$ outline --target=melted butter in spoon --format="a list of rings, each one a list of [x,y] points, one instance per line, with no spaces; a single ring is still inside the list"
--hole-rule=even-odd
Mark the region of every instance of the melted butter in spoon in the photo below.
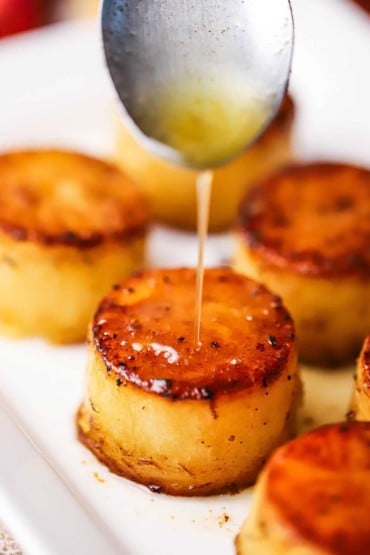
[[[240,152],[255,139],[263,127],[269,107],[260,100],[256,94],[252,93],[248,85],[242,86],[231,82],[226,85],[189,84],[185,87],[173,86],[168,85],[163,92],[156,92],[150,100],[146,99],[136,117],[143,131],[148,135],[180,152],[190,167],[212,168],[223,163]]]

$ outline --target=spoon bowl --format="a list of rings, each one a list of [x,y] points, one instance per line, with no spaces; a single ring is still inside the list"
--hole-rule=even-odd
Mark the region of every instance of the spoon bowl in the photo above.
[[[178,164],[194,169],[213,168],[234,157],[257,139],[275,115],[287,88],[292,58],[294,30],[290,0],[203,0],[102,0],[102,35],[107,66],[123,108],[125,123],[140,142],[152,153],[171,163]]]

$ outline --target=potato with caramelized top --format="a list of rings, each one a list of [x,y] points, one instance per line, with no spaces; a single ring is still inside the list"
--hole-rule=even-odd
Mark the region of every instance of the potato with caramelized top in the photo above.
[[[365,340],[362,350],[357,362],[356,381],[352,401],[352,406],[349,415],[350,419],[353,419],[363,421],[370,421],[370,335]]]
[[[334,424],[321,427],[279,448],[270,459],[258,480],[251,511],[236,541],[238,555],[365,555],[369,552],[370,538],[369,516],[370,512],[370,423],[353,422],[346,424]]]
[[[290,317],[278,298],[257,283],[226,269],[205,270],[201,340],[200,346],[195,339],[195,271],[191,269],[149,271],[127,279],[102,301],[94,318],[90,335],[86,395],[78,416],[79,437],[113,472],[147,485],[153,490],[175,495],[207,495],[240,488],[253,483],[268,454],[292,434],[300,390],[294,342],[294,327]]]
[[[225,165],[215,170],[211,202],[209,227],[210,231],[219,231],[231,227],[235,221],[239,204],[246,192],[253,184],[280,168],[293,159],[291,139],[295,108],[291,97],[287,96],[273,122],[253,146]],[[156,219],[172,226],[195,230],[197,218],[196,183],[197,173],[178,167],[174,167],[155,157],[143,148],[120,120],[117,124],[117,137],[116,160],[122,167],[138,184],[147,195],[150,203],[152,216]]]
[[[118,281],[143,264],[145,234],[148,218],[145,202],[135,186],[115,167],[97,159],[70,152],[44,150],[7,153],[0,156],[0,332],[17,336],[41,336],[52,342],[61,343],[81,341],[86,337],[88,323],[100,298]]]
[[[306,361],[319,364],[340,364],[355,358],[370,327],[370,171],[358,167],[329,163],[316,163],[293,166],[264,181],[247,196],[241,208],[237,236],[237,253],[234,262],[234,269],[261,281],[281,296],[293,316],[296,326],[299,353]]]

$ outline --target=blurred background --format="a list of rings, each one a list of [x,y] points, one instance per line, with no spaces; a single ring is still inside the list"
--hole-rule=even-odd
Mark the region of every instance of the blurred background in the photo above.
[[[93,15],[98,10],[99,0],[0,0],[0,38],[29,30],[63,20],[74,19]],[[359,5],[370,14],[370,0],[351,0]]]
[[[99,2],[98,0],[0,0],[0,38],[26,31],[63,20],[73,19],[90,16],[97,11]]]

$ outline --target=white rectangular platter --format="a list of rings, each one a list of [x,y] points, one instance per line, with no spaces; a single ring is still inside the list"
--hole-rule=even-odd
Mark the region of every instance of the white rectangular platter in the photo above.
[[[83,392],[85,346],[55,348],[37,340],[15,341],[0,339],[0,519],[6,521],[27,555],[109,555],[117,552],[126,555],[184,555],[190,553],[232,554],[234,537],[246,515],[252,493],[248,490],[237,495],[195,499],[174,498],[150,493],[146,489],[110,474],[76,439],[74,417]],[[0,43],[0,149],[41,145],[70,147],[108,156],[112,151],[112,114],[113,96],[103,65],[97,25],[92,22],[60,26]],[[345,0],[295,0],[293,4],[296,20],[296,48],[291,88],[299,107],[295,138],[299,156],[337,159],[370,164],[370,124],[369,111],[370,86],[368,64],[370,25],[363,13]],[[353,368],[332,372],[304,369],[306,405],[302,416],[303,428],[344,418],[351,392]],[[156,228],[150,237],[150,260],[153,265],[194,265],[197,241],[193,235]],[[228,236],[213,236],[208,242],[206,259],[210,266],[230,257],[233,240]]]

